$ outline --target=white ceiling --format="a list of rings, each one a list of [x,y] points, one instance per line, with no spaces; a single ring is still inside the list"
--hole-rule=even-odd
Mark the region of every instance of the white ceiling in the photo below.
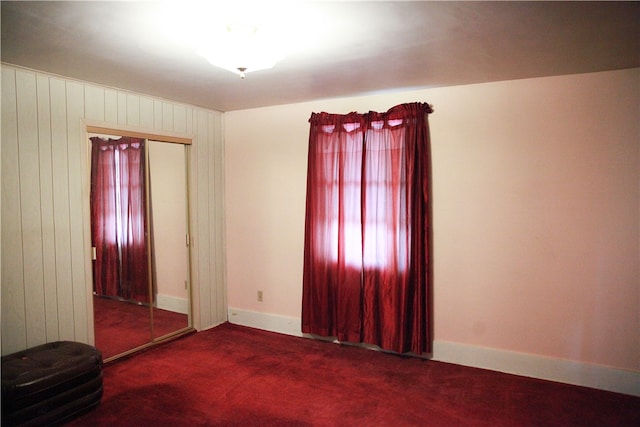
[[[640,67],[640,2],[423,2],[386,1],[360,2],[297,1],[290,8],[271,2],[264,2],[290,22],[315,30],[315,37],[305,47],[282,60],[273,69],[249,73],[243,81],[237,75],[212,66],[171,32],[179,27],[176,14],[172,23],[162,21],[159,12],[163,2],[1,1],[1,57],[3,62],[218,110],[226,111],[344,96],[353,96],[389,90],[422,88]],[[208,2],[219,7],[225,2]]]

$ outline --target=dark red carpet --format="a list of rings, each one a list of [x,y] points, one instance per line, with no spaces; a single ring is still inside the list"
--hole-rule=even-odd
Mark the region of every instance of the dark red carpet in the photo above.
[[[415,358],[406,358],[364,349],[272,333],[226,323],[213,329],[188,336],[148,350],[105,367],[103,400],[97,409],[71,422],[73,426],[427,426],[640,426],[640,398],[631,396]]]
[[[95,345],[102,353],[104,359],[117,355],[126,351],[145,344],[151,341],[150,314],[150,307],[102,297],[94,296],[94,317]],[[187,315],[160,309],[153,308],[154,334],[156,338],[187,327],[188,323]]]

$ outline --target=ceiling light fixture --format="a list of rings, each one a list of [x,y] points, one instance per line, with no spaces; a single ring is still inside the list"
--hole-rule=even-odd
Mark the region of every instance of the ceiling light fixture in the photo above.
[[[221,30],[214,30],[208,34],[205,46],[200,47],[197,52],[213,65],[230,71],[239,74],[241,78],[245,78],[246,73],[272,68],[283,56],[280,50],[280,44],[275,36],[257,25],[247,21],[239,21],[227,25]]]
[[[318,46],[318,42],[326,38],[328,34],[333,34],[330,22],[316,8],[310,8],[314,3],[301,2],[297,0],[250,1],[194,0],[165,0],[153,27],[161,30],[155,32],[154,42],[166,49],[166,45],[183,46],[203,57],[211,64],[234,73],[243,78],[251,72],[269,69],[286,56],[301,52],[307,52]]]

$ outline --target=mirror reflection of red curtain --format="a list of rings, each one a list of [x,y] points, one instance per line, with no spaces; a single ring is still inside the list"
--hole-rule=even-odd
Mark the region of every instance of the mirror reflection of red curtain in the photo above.
[[[95,249],[94,274],[94,291],[97,295],[121,298],[145,303],[149,303],[148,276],[148,263],[146,238],[146,209],[144,159],[144,139],[125,137],[118,139],[105,139],[98,137],[92,137],[91,174],[91,193],[90,197],[92,245]]]
[[[302,332],[329,337],[336,337],[342,341],[370,343],[395,352],[427,353],[431,351],[429,300],[430,268],[429,146],[427,116],[432,110],[427,103],[401,104],[384,113],[346,114],[313,113],[310,119],[302,309]]]

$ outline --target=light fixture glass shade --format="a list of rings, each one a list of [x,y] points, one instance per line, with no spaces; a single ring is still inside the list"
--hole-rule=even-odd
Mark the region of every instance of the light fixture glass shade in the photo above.
[[[316,2],[304,2],[297,0],[236,0],[232,1],[192,0],[163,0],[157,19],[153,20],[154,42],[186,47],[192,52],[196,52],[213,65],[241,75],[245,73],[272,68],[280,60],[298,52],[307,51],[317,46],[319,41],[334,33],[329,20],[325,18],[322,11],[312,7]]]
[[[206,45],[199,48],[197,52],[213,65],[241,75],[245,73],[272,68],[284,56],[278,50],[278,42],[266,32],[252,23],[238,22],[240,23],[229,24],[223,29],[211,33]]]

